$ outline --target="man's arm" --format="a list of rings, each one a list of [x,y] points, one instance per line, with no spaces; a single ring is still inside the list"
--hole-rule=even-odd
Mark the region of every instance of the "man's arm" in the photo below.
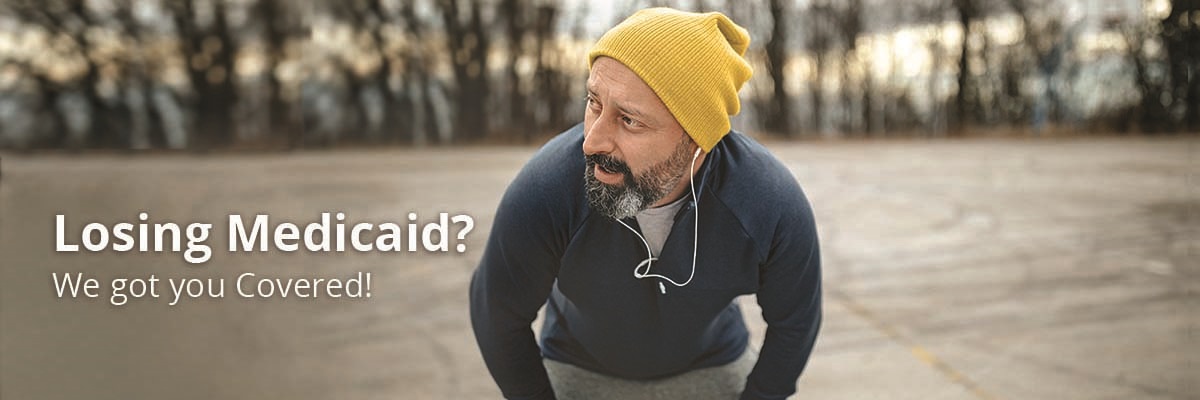
[[[510,185],[498,209],[484,254],[472,279],[470,290],[470,313],[476,339],[488,369],[507,399],[555,399],[531,326],[538,310],[546,301],[558,271],[560,253],[565,243],[565,217],[550,211],[564,207],[563,200],[551,197],[564,192],[565,188],[551,188],[540,175],[547,170],[535,158]]]
[[[814,219],[806,200],[791,216],[780,220],[767,262],[760,270],[760,286],[757,296],[767,328],[764,342],[756,365],[748,378],[741,400],[771,399],[784,399],[795,392],[797,379],[803,370],[814,345],[821,322],[821,291],[820,254]]]

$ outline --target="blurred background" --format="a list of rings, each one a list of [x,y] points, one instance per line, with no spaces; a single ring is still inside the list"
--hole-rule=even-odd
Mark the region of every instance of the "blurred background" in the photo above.
[[[11,148],[146,148],[315,147],[349,143],[428,145],[486,142],[533,143],[573,124],[581,118],[586,49],[602,32],[636,9],[652,5],[724,12],[749,29],[754,39],[747,55],[758,73],[742,92],[747,111],[736,119],[738,129],[783,138],[1008,135],[1147,133],[1194,131],[1200,128],[1200,2],[1189,0],[930,0],[899,2],[869,0],[736,2],[727,0],[586,2],[577,0],[309,1],[257,0],[4,0],[0,12],[0,146]]]
[[[822,244],[825,314],[821,335],[794,399],[1200,399],[1200,56],[1200,0],[796,0],[745,1],[419,0],[0,0],[0,399],[495,399],[500,397],[478,353],[467,316],[467,289],[504,189],[540,144],[582,118],[587,49],[603,32],[639,8],[659,5],[724,12],[751,32],[754,77],[740,92],[744,106],[733,125],[763,142],[796,176],[813,206]],[[352,222],[406,222],[411,211],[425,219],[440,212],[471,214],[476,222],[465,253],[229,253],[224,250],[228,214],[261,214],[302,225],[339,210]],[[242,299],[230,285],[224,299],[136,299],[123,306],[109,306],[106,283],[112,278],[235,278],[244,271],[270,278],[347,278],[360,271],[374,274],[371,299]],[[56,253],[54,215],[65,214],[67,234],[78,234],[86,223],[134,222],[141,211],[153,222],[212,222],[213,260],[193,266],[174,253]],[[50,274],[77,272],[101,279],[101,299],[56,298]],[[755,347],[766,330],[753,296],[740,298]]]

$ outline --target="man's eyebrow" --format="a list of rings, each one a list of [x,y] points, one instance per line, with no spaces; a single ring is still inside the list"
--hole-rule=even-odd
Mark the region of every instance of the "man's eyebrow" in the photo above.
[[[634,116],[643,122],[652,122],[650,117],[636,108],[619,102],[615,107],[623,113]],[[589,81],[586,85],[586,90],[589,96],[595,97],[599,97],[593,85]]]
[[[644,120],[649,119],[646,115],[635,108],[629,106],[624,104],[616,104],[617,108],[624,113],[631,115],[639,119]]]

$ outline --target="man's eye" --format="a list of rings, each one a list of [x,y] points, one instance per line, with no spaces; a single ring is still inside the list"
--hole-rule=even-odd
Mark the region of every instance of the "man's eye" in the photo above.
[[[635,126],[639,123],[637,121],[627,116],[622,116],[620,117],[622,122],[629,126]]]

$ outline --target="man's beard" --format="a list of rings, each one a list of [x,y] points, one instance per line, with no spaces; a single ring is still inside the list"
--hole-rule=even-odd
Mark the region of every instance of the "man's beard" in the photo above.
[[[659,201],[673,190],[681,178],[692,171],[688,170],[689,141],[686,135],[668,159],[650,167],[647,171],[635,177],[626,163],[607,155],[597,154],[586,155],[585,187],[589,205],[592,210],[609,217],[618,220],[631,217]],[[620,173],[624,177],[622,185],[609,185],[599,181],[595,176],[595,165],[601,165],[608,171]]]

